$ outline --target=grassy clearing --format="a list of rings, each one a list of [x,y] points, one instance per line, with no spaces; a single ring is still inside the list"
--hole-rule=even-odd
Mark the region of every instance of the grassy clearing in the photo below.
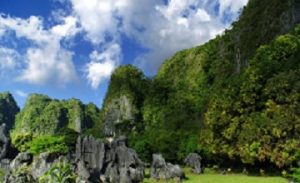
[[[280,177],[270,177],[254,176],[250,176],[239,174],[222,175],[217,173],[207,172],[201,175],[197,175],[190,173],[188,172],[190,171],[185,171],[188,179],[183,182],[186,183],[288,183],[288,180],[284,178]],[[164,183],[167,181],[160,181],[158,182],[154,180],[149,179],[145,179],[143,183]],[[175,183],[175,181],[169,181],[169,183]]]

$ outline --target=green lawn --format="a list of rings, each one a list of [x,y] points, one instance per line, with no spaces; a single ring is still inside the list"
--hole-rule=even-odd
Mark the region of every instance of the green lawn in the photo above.
[[[281,177],[268,177],[254,176],[250,176],[238,174],[223,175],[216,173],[206,173],[201,175],[197,175],[189,173],[186,173],[188,180],[184,181],[184,183],[288,183],[288,180]],[[145,179],[144,183],[164,183],[165,181],[156,182],[155,180]]]

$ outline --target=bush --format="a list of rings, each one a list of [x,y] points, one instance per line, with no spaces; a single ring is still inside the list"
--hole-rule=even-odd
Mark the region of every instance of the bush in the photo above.
[[[300,183],[300,167],[292,169],[293,173],[292,172],[291,177],[295,182]]]
[[[43,176],[39,178],[39,183],[75,183],[76,177],[76,175],[75,175],[71,165],[65,162],[62,161],[52,166]]]
[[[24,152],[24,151],[28,150],[28,149],[30,146],[30,142],[32,141],[33,137],[31,133],[23,133],[25,134],[19,133],[11,133],[11,137],[13,146],[19,150],[20,152]]]
[[[41,136],[43,137],[39,137],[33,140],[30,144],[29,152],[35,155],[39,154],[43,152],[47,152],[54,153],[64,154],[68,152],[69,148],[66,142],[66,140],[64,136]]]

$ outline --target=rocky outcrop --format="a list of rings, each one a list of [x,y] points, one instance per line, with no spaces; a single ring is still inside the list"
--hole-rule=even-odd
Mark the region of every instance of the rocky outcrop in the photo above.
[[[192,168],[193,173],[199,174],[203,171],[201,167],[201,160],[202,160],[201,156],[195,153],[191,153],[184,159],[184,163],[188,166]]]
[[[128,97],[124,95],[123,95],[118,98],[113,99],[106,107],[104,128],[103,131],[106,136],[113,136],[117,133],[120,133],[116,127],[116,125],[117,125],[125,121],[129,121],[133,122],[134,120],[133,109],[133,105]]]
[[[33,183],[35,182],[33,177],[30,173],[28,167],[32,162],[32,155],[27,152],[23,153],[21,153],[11,162],[10,167],[10,171],[6,174],[5,178],[4,183]]]
[[[89,174],[90,174],[94,177],[100,177],[101,171],[104,165],[105,151],[105,144],[102,142],[96,139],[91,136],[86,136],[88,137],[78,137],[76,145],[76,160],[79,168],[78,169],[78,174],[84,178],[88,177],[85,170],[90,170]]]
[[[151,168],[151,177],[152,179],[161,180],[167,180],[174,179],[179,181],[184,179],[185,177],[185,175],[179,165],[174,165],[170,163],[167,163],[161,154],[153,154],[153,160]]]
[[[53,154],[46,152],[45,153],[41,153],[38,157],[35,157],[33,161],[31,166],[31,170],[33,178],[37,179],[46,173],[52,166],[58,162],[61,157],[60,158],[57,154]]]
[[[76,148],[77,174],[79,175],[78,182],[83,181],[97,183],[103,182],[106,183],[133,183],[142,182],[144,175],[144,166],[142,161],[138,157],[135,151],[131,149],[126,146],[126,138],[122,137],[116,140],[111,143],[105,143],[98,140],[90,136],[85,138],[80,137],[78,138]]]
[[[74,155],[70,154],[69,156],[61,156],[57,154],[46,153],[42,153],[38,156],[34,157],[28,152],[18,154],[18,156],[10,163],[9,172],[6,176],[5,183],[14,183],[18,182],[27,183],[31,183],[36,181],[43,175],[55,164],[62,160],[71,164],[78,177],[76,181],[78,183],[138,183],[143,181],[144,177],[144,163],[139,159],[137,154],[134,150],[127,147],[126,137],[121,137],[111,142],[103,142],[90,136],[84,137],[79,136],[76,145],[76,151]]]
[[[33,178],[31,174],[25,173],[19,173],[15,174],[10,174],[5,177],[4,182],[5,183],[34,183],[36,182]]]
[[[26,166],[30,164],[31,164],[32,161],[32,157],[33,158],[31,154],[27,152],[23,153],[19,153],[17,157],[11,162],[10,167],[11,170],[15,170],[19,168],[19,167]]]

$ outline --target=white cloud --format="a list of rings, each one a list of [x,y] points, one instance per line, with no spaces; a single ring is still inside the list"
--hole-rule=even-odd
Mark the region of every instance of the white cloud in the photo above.
[[[0,30],[9,31],[14,31],[18,39],[19,38],[24,38],[30,41],[33,46],[28,48],[26,54],[22,55],[24,66],[17,77],[17,80],[34,84],[42,85],[43,84],[54,84],[63,85],[76,80],[76,75],[75,66],[73,65],[72,58],[73,53],[61,47],[61,40],[68,39],[76,34],[79,30],[76,25],[77,20],[71,16],[63,18],[62,23],[54,26],[49,29],[45,29],[43,26],[43,18],[32,16],[26,19],[7,17],[0,15]],[[14,59],[12,62],[17,63]]]
[[[52,33],[57,36],[62,38],[67,37],[71,37],[77,34],[80,30],[77,26],[77,19],[75,17],[69,16],[67,17],[63,17],[63,24],[57,25],[53,27],[52,26],[51,33]]]
[[[0,72],[10,72],[20,66],[20,61],[19,63],[20,57],[20,55],[15,50],[3,47],[0,47]]]
[[[219,0],[220,6],[220,10],[219,12],[221,15],[224,14],[225,11],[230,11],[232,13],[236,13],[243,7],[248,3],[248,0],[237,0],[239,1],[235,0]]]
[[[224,17],[224,12],[230,13],[235,18],[239,10],[249,1],[247,0],[236,1],[232,0],[205,0],[201,1],[197,0],[169,0],[167,4],[160,0],[116,0],[112,1],[102,0],[93,0],[87,1],[75,0],[71,0],[74,13],[78,18],[82,27],[87,33],[87,37],[95,44],[105,45],[107,36],[113,37],[111,38],[120,44],[120,39],[121,34],[125,34],[140,43],[143,47],[148,48],[150,52],[140,56],[136,59],[136,63],[146,70],[156,71],[160,64],[167,58],[179,50],[199,45],[207,41],[223,31],[227,26],[222,21]],[[214,12],[214,7],[217,3],[220,5],[219,12]]]
[[[179,50],[199,45],[207,41],[223,31],[228,25],[223,22],[224,16],[229,14],[236,18],[240,9],[247,4],[248,0],[172,0],[168,0],[167,3],[163,0],[91,0],[87,1],[79,0],[55,0],[64,3],[71,3],[71,12],[53,11],[52,17],[61,23],[45,29],[43,18],[32,16],[27,19],[16,18],[0,15],[0,37],[5,35],[5,31],[15,31],[17,38],[25,38],[31,41],[32,45],[23,56],[25,66],[18,78],[21,81],[37,84],[54,83],[66,84],[76,79],[76,70],[72,60],[73,52],[61,46],[61,42],[65,40],[69,40],[79,33],[84,33],[85,37],[94,47],[95,51],[90,54],[90,61],[85,66],[85,75],[92,88],[97,88],[104,80],[109,78],[115,67],[119,65],[121,61],[122,51],[120,46],[122,43],[122,35],[126,35],[137,42],[143,47],[150,51],[137,57],[135,63],[150,73],[154,73],[163,61]],[[215,6],[219,3],[219,12],[215,12]]]
[[[26,61],[27,68],[23,71],[21,75],[18,79],[22,81],[26,81],[33,84],[37,84],[41,85],[45,83],[50,83],[60,85],[68,83],[76,80],[76,75],[75,68],[72,62],[72,53],[63,49],[61,51],[59,46],[55,40],[52,44],[48,44],[44,47],[36,48],[32,48],[28,49],[26,56],[27,60]]]
[[[16,90],[15,93],[16,95],[22,98],[27,98],[28,97],[28,93],[25,92],[20,90]]]
[[[98,88],[99,86],[104,80],[109,78],[113,71],[120,63],[119,64],[120,58],[120,46],[117,44],[111,44],[101,52],[95,51],[92,52],[90,56],[91,61],[86,65],[86,69],[85,70],[86,76],[89,82],[94,89]]]
[[[32,41],[34,41],[40,43],[47,42],[49,38],[48,32],[44,30],[43,29],[42,24],[43,20],[40,17],[32,16],[27,19],[15,18],[8,17],[4,17],[2,14],[0,17],[0,29],[5,30],[11,30],[15,31],[17,37],[19,38],[24,37]]]
[[[82,26],[86,32],[89,40],[96,44],[105,42],[105,38],[106,34],[110,34],[110,36],[115,36],[117,30],[118,24],[117,26],[118,22],[114,17],[115,5],[115,1],[107,0],[91,0],[87,1],[77,0],[71,0],[73,7],[75,13],[78,17]]]

